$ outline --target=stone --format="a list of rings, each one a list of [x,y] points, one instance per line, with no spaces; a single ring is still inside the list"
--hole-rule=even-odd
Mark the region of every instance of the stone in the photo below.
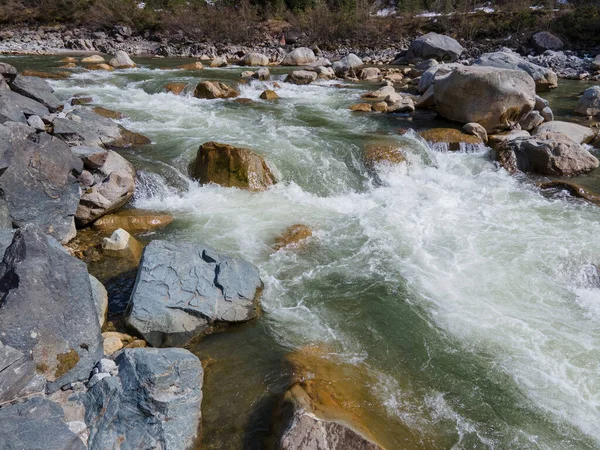
[[[286,82],[298,85],[304,85],[309,84],[317,80],[318,76],[317,72],[305,70],[297,70],[288,75],[285,80]]]
[[[573,176],[588,172],[597,168],[600,164],[598,160],[579,144],[563,134],[548,132],[527,138],[520,138],[503,142],[494,148],[496,158],[505,169],[511,173],[519,171],[524,172],[530,172],[542,175]]]
[[[29,224],[34,224],[63,243],[69,240],[75,235],[74,216],[79,200],[79,186],[73,173],[76,160],[73,156],[69,147],[59,140],[42,132],[32,140],[25,137],[14,138],[4,144],[10,149],[2,157],[4,168],[0,175],[0,186],[12,223],[19,228]]]
[[[415,106],[414,102],[411,98],[398,95],[399,94],[394,94],[386,97],[385,101],[388,106],[386,111],[389,113],[400,113],[415,112]]]
[[[34,70],[24,70],[21,72],[21,76],[28,77],[33,77],[37,78],[46,79],[62,80],[68,78],[71,74],[68,72],[64,72],[52,73]]]
[[[225,67],[228,65],[227,59],[225,57],[221,56],[222,57],[217,57],[213,59],[210,63],[210,67],[212,68],[216,68]]]
[[[258,80],[262,81],[266,81],[270,79],[270,72],[268,68],[261,68],[256,72],[255,76]]]
[[[197,61],[198,62],[190,63],[185,65],[179,66],[179,69],[184,70],[203,70],[204,68],[203,64],[201,62]]]
[[[376,112],[386,112],[388,109],[388,104],[384,101],[380,102],[378,102],[373,104],[372,106],[372,110]]]
[[[304,47],[300,47],[295,49],[289,53],[285,55],[281,63],[282,66],[303,66],[310,65],[316,62],[317,59],[314,53],[311,49]]]
[[[90,170],[98,169],[104,165],[108,157],[108,151],[104,148],[100,147],[86,146],[76,146],[71,148],[72,153],[83,162],[84,167]]]
[[[13,66],[9,64],[2,62],[0,62],[0,75],[4,78],[6,79],[9,84],[16,78],[18,73],[17,69]]]
[[[367,103],[358,103],[360,104],[351,105],[349,109],[354,112],[371,112],[372,108],[371,104]]]
[[[154,240],[148,245],[143,253],[126,320],[128,325],[138,331],[153,347],[184,346],[197,336],[209,333],[214,323],[227,324],[246,322],[258,317],[258,300],[262,287],[258,269],[253,265],[243,260],[227,257],[199,244]]]
[[[46,127],[43,121],[39,116],[35,115],[32,115],[27,118],[27,124],[31,127],[38,131],[45,131]]]
[[[109,65],[117,69],[122,69],[133,68],[136,66],[127,53],[121,50],[120,50],[115,53],[114,57],[110,60]]]
[[[163,228],[173,222],[173,215],[162,213],[158,213],[151,211],[135,209],[126,209],[113,214],[104,215],[95,221],[92,226],[93,229],[102,231],[111,232],[121,228],[131,233],[139,233],[151,231],[158,229]]]
[[[370,171],[374,171],[378,165],[384,164],[387,165],[396,165],[406,161],[405,155],[403,151],[403,145],[399,144],[372,144],[367,146],[364,151],[364,159],[365,165]]]
[[[265,66],[269,65],[269,59],[266,55],[259,53],[249,53],[242,58],[242,64],[246,66]]]
[[[49,112],[48,108],[36,101],[12,91],[3,89],[0,89],[0,124],[10,121],[14,122],[27,123],[26,116],[35,115],[42,117],[47,116]]]
[[[312,229],[306,225],[302,224],[296,224],[287,228],[282,235],[275,240],[274,249],[276,251],[283,249],[298,249],[305,245],[308,238],[312,237]]]
[[[165,87],[165,91],[169,93],[171,93],[175,95],[180,95],[185,89],[188,85],[187,83],[168,83]]]
[[[563,41],[558,37],[549,32],[545,31],[541,31],[536,33],[531,36],[531,41],[537,53],[539,54],[543,53],[547,50],[551,50],[556,51],[561,50],[564,46]]]
[[[267,89],[261,93],[260,98],[264,100],[272,100],[279,99],[279,97],[275,91]]]
[[[106,254],[116,257],[129,259],[135,261],[139,261],[143,250],[143,245],[126,231],[122,229],[117,229],[112,233],[110,237],[104,238],[102,242],[102,248]]]
[[[251,71],[245,71],[240,74],[241,79],[242,78],[251,78],[255,76],[255,72]]]
[[[421,131],[418,134],[436,150],[447,151],[471,151],[479,149],[482,147],[483,142],[482,138],[471,134],[467,134],[458,129],[450,128],[434,128]]]
[[[546,123],[547,122],[554,121],[554,115],[552,109],[549,108],[551,107],[544,107],[540,112],[540,114]]]
[[[503,69],[522,70],[526,72],[534,79],[537,92],[547,91],[558,87],[558,79],[556,73],[548,68],[537,65],[526,60],[516,53],[507,51],[498,51],[500,52],[485,53],[472,63],[476,66],[481,66],[494,67]]]
[[[102,339],[88,272],[85,263],[69,255],[57,241],[46,235],[38,228],[31,226],[16,231],[12,242],[6,251],[0,266],[0,293],[2,300],[0,315],[1,342],[31,356],[38,372],[44,375],[48,381],[47,390],[50,394],[63,386],[76,381],[85,380],[102,354]]]
[[[102,216],[116,210],[127,203],[133,195],[135,187],[135,170],[131,163],[115,152],[110,149],[105,163],[94,174],[95,184],[82,193],[75,217],[78,224],[81,226],[87,225]]]
[[[207,142],[199,147],[193,169],[193,176],[203,184],[213,183],[228,187],[236,187],[253,191],[264,191],[277,182],[270,169],[262,157],[251,150],[215,142]]]
[[[101,328],[104,324],[106,320],[107,316],[108,308],[108,294],[106,289],[102,283],[98,279],[91,275],[89,275],[91,288],[92,288],[92,296],[98,318],[99,324]]]
[[[360,72],[359,75],[359,79],[366,81],[373,81],[380,80],[382,77],[381,72],[379,68],[371,67],[367,68],[363,68]]]
[[[563,134],[576,142],[580,144],[586,144],[592,141],[596,135],[596,131],[589,127],[573,123],[561,121],[552,121],[548,122],[545,122],[533,131],[532,135],[546,134],[547,132]]]
[[[72,106],[78,106],[88,104],[93,102],[94,101],[92,97],[75,97],[77,98],[73,98],[70,103],[71,103]]]
[[[120,112],[108,109],[98,106],[97,106],[93,108],[93,112],[103,117],[115,120],[120,120],[125,118],[125,115]]]
[[[514,139],[523,138],[529,138],[531,135],[528,131],[515,129],[506,132],[495,134],[489,135],[488,139],[488,143],[490,147],[494,148],[500,144],[504,142],[510,141]]]
[[[210,99],[225,98],[232,98],[240,96],[240,92],[229,86],[224,83],[217,81],[205,81],[198,84],[195,89],[194,94],[196,98]]]
[[[77,434],[73,433],[64,421],[62,408],[57,404],[42,398],[32,398],[23,403],[7,406],[0,409],[0,448],[8,450],[27,449],[62,450],[86,450],[86,446]]]
[[[190,352],[183,349],[161,349],[138,348],[126,349],[116,357],[115,361],[118,367],[118,375],[105,377],[97,382],[89,391],[84,400],[86,407],[85,420],[90,430],[88,450],[102,450],[114,447],[118,442],[121,449],[151,449],[180,450],[193,448],[199,429],[201,417],[202,387],[204,373],[199,359]]]
[[[535,100],[535,105],[534,109],[538,111],[540,111],[547,107],[549,107],[549,101],[543,98],[538,95],[536,95]]]
[[[81,60],[82,63],[102,63],[106,60],[100,55],[92,55],[87,57],[86,57]]]
[[[539,111],[533,110],[519,122],[519,124],[523,130],[530,131],[536,128],[544,122],[544,118]]]
[[[464,48],[454,39],[448,36],[438,34],[432,32],[419,37],[412,42],[406,54],[408,62],[413,63],[428,59],[434,59],[438,61],[449,62],[453,62],[457,60],[464,51]]]
[[[120,350],[124,347],[123,342],[117,337],[115,336],[105,337],[103,343],[103,351],[105,355],[111,355]]]
[[[346,56],[333,64],[332,68],[336,76],[340,78],[356,78],[360,72],[363,66],[363,62],[359,57],[352,53],[351,53]]]
[[[36,368],[32,359],[23,352],[0,342],[0,404],[4,405],[20,398],[21,391],[28,385],[35,375]]]
[[[585,116],[600,116],[600,86],[594,86],[585,90],[583,94],[579,99],[574,111],[577,114]]]
[[[372,91],[362,95],[361,98],[370,100],[374,100],[378,101],[385,100],[388,96],[396,94],[396,92],[393,86],[384,86],[374,91]]]
[[[468,123],[463,126],[462,129],[465,133],[475,136],[479,137],[483,142],[488,142],[488,135],[486,129],[482,125],[472,122],[474,123]]]
[[[517,123],[531,111],[535,104],[535,86],[532,78],[523,71],[517,70],[499,69],[491,67],[461,67],[454,70],[442,78],[435,79],[434,84],[436,108],[439,114],[448,119],[462,123],[476,122],[482,125],[488,133],[509,128]]]
[[[104,63],[99,63],[101,64],[93,64],[86,66],[87,71],[88,70],[95,71],[113,71],[114,67],[108,64]]]
[[[334,79],[335,77],[335,73],[331,67],[322,66],[318,66],[314,69],[319,79],[330,80]]]

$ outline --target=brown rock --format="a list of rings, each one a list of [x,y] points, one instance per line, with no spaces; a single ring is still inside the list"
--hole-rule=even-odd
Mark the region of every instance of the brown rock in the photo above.
[[[131,233],[137,233],[150,231],[167,226],[173,221],[173,217],[168,214],[159,214],[151,211],[131,209],[126,209],[113,214],[105,215],[94,222],[92,228],[96,230],[101,230],[107,232],[111,232],[117,229],[121,228]]]
[[[97,114],[101,115],[101,116],[115,120],[119,120],[125,118],[124,114],[121,113],[117,111],[112,110],[97,106],[93,108],[93,111]]]
[[[72,106],[88,104],[93,102],[93,98],[91,97],[77,97],[79,98],[74,98],[71,100],[71,104]]]
[[[94,71],[98,71],[102,70],[107,71],[113,71],[114,69],[113,67],[108,64],[104,63],[100,63],[98,64],[93,64],[86,66],[86,69]]]
[[[365,148],[364,155],[365,164],[370,170],[374,169],[377,164],[385,163],[388,164],[399,164],[407,160],[402,150],[402,145],[399,143],[392,145],[370,145]]]
[[[179,69],[186,70],[203,70],[204,68],[203,64],[202,63],[198,61],[199,62],[196,62],[180,66]]]
[[[278,99],[280,98],[275,91],[266,89],[262,94],[261,92],[260,98],[264,100],[273,100]]]
[[[165,90],[169,93],[171,93],[175,95],[180,95],[188,85],[187,83],[167,83],[169,84],[165,85]]]
[[[253,103],[253,100],[249,98],[237,98],[234,100],[236,103],[245,104],[249,104]]]
[[[306,240],[312,236],[312,229],[306,225],[300,224],[295,224],[286,229],[283,234],[276,239],[274,247],[275,251],[277,251],[283,248],[288,249],[295,249],[303,246],[306,242]]]
[[[143,245],[133,237],[126,231],[120,228],[113,232],[111,236],[103,239],[102,248],[107,255],[130,260],[139,263],[143,249]]]
[[[100,55],[92,55],[87,57],[86,57],[81,60],[82,63],[102,63],[106,60]]]
[[[480,137],[465,133],[457,129],[449,128],[436,128],[419,132],[419,135],[428,142],[434,144],[439,144],[448,143],[448,149],[454,151],[461,149],[461,144],[474,145],[483,144],[483,140]]]
[[[210,99],[223,98],[231,98],[238,97],[241,93],[224,83],[217,81],[205,81],[198,84],[195,89],[194,96],[198,98]]]
[[[581,186],[577,184],[571,182],[563,181],[551,181],[547,182],[543,182],[538,184],[541,189],[560,189],[567,190],[572,196],[584,199],[596,205],[600,206],[600,195],[590,192]]]
[[[133,132],[122,127],[121,128],[121,137],[110,143],[110,147],[117,148],[123,148],[136,147],[146,145],[151,143],[151,140],[147,137],[138,133]]]
[[[61,66],[59,66],[59,68],[64,69],[73,69],[77,67],[78,66],[74,63],[68,63]]]
[[[77,59],[73,57],[66,57],[62,59],[61,58],[61,62],[66,63],[76,63],[77,61]]]
[[[203,183],[214,183],[229,187],[236,187],[253,191],[260,191],[265,190],[276,182],[275,178],[263,158],[249,149],[236,147],[226,144],[211,142],[207,142],[199,148],[193,169],[194,177]]]
[[[360,104],[351,105],[349,109],[354,112],[371,112],[372,108],[371,104],[365,103],[358,103]]]
[[[68,78],[71,74],[67,72],[63,72],[51,73],[41,71],[33,70],[23,70],[21,73],[22,76],[29,76],[47,79],[64,79]]]
[[[387,102],[383,101],[382,102],[378,102],[373,104],[372,107],[373,111],[380,112],[386,112],[388,108]]]

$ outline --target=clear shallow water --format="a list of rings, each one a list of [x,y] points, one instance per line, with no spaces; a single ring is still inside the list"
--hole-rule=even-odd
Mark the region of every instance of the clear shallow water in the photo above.
[[[286,388],[293,372],[284,359],[290,351],[323,344],[331,354],[357,369],[343,381],[356,384],[356,404],[372,431],[386,448],[600,449],[600,284],[590,273],[590,264],[600,264],[600,208],[585,203],[544,197],[532,185],[496,169],[486,152],[473,154],[435,153],[414,136],[398,137],[393,131],[407,122],[388,116],[351,114],[346,108],[357,100],[364,86],[329,83],[300,87],[282,84],[277,102],[263,102],[257,97],[268,84],[255,82],[241,87],[242,96],[256,101],[248,106],[224,100],[201,100],[160,93],[166,82],[206,79],[236,79],[243,68],[214,69],[196,73],[139,68],[132,71],[78,74],[68,80],[51,82],[65,100],[77,92],[93,96],[97,104],[126,113],[122,125],[151,137],[155,144],[123,153],[136,165],[141,179],[134,206],[172,212],[176,222],[152,236],[201,242],[257,263],[266,286],[262,300],[264,316],[255,322],[204,339],[192,350],[211,363],[207,370],[203,411],[203,448],[262,448],[275,396]],[[282,181],[264,194],[211,186],[200,186],[186,177],[186,168],[201,143],[212,140],[247,146],[264,155]],[[367,143],[401,141],[409,147],[408,164],[381,170],[382,186],[373,184],[362,163],[362,150]],[[286,227],[303,222],[315,231],[305,250],[272,252],[271,243]],[[55,59],[10,59],[39,66]],[[184,64],[180,61],[153,61],[156,66]]]

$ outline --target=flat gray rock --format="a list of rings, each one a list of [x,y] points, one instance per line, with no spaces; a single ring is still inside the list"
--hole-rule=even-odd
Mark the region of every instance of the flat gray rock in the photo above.
[[[46,81],[40,78],[27,76],[18,75],[11,84],[11,89],[16,92],[24,96],[32,99],[47,107],[50,112],[55,112],[60,108],[62,104],[58,98],[53,94],[54,90]]]
[[[201,415],[203,372],[202,366],[198,358],[189,351],[182,349],[163,349],[139,348],[137,349],[125,349],[116,359],[118,370],[118,376],[108,376],[101,379],[91,388],[86,397],[86,422],[90,430],[88,445],[89,450],[100,450],[111,449],[128,450],[147,449],[180,450],[191,449],[197,437]]]
[[[411,44],[406,55],[407,60],[412,63],[422,61],[420,60],[434,59],[438,61],[449,62],[453,62],[457,60],[465,49],[454,39],[448,36],[442,35],[436,33],[430,32],[414,40]]]
[[[26,116],[35,115],[42,117],[49,114],[48,108],[36,101],[12,91],[3,89],[0,89],[0,123],[4,123],[8,121],[27,123]]]
[[[140,265],[136,282],[130,301],[127,323],[141,333],[148,342],[155,347],[166,346],[183,346],[193,338],[209,331],[209,327],[216,323],[236,323],[248,321],[258,316],[257,301],[262,285],[257,267],[243,260],[231,258],[218,254],[213,250],[198,244],[155,240],[145,248]]]

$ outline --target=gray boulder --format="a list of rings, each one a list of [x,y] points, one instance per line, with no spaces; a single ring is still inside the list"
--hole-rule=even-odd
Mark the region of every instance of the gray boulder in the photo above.
[[[113,150],[108,150],[104,164],[95,170],[91,171],[93,178],[93,184],[82,193],[79,204],[76,210],[75,219],[79,225],[87,225],[100,217],[113,211],[123,206],[130,200],[134,193],[136,172],[132,164]]]
[[[16,231],[12,242],[6,251],[0,266],[0,297],[2,301],[0,312],[0,342],[23,353],[32,359],[37,371],[43,374],[48,381],[47,391],[52,392],[69,383],[87,379],[96,362],[103,356],[102,338],[93,300],[89,277],[85,263],[69,255],[58,242],[35,227],[28,227]]]
[[[531,38],[531,42],[535,49],[538,54],[543,53],[548,50],[556,51],[561,50],[564,46],[563,41],[558,37],[549,32],[545,31],[541,31],[534,34]]]
[[[114,57],[110,60],[109,65],[115,68],[120,69],[131,68],[135,67],[135,63],[131,59],[128,54],[124,51],[120,50],[115,53]]]
[[[50,401],[39,398],[33,398],[25,402],[0,408],[0,448],[7,450],[39,449],[50,450],[85,450],[86,446],[78,436],[71,431],[63,419],[63,411],[59,405]]]
[[[257,303],[262,287],[258,269],[253,265],[243,260],[226,257],[217,253],[211,249],[198,244],[155,240],[145,248],[132,294],[127,317],[127,323],[139,332],[145,340],[155,347],[166,346],[183,346],[193,338],[211,331],[210,327],[216,323],[224,324],[245,322],[258,317]]]
[[[248,66],[267,66],[269,63],[269,59],[266,55],[259,53],[250,53],[245,55],[241,61],[243,65]]]
[[[31,115],[37,115],[41,117],[49,114],[49,110],[45,106],[38,102],[10,90],[0,89],[0,123],[4,123],[8,121],[27,123],[26,118]]]
[[[24,96],[32,99],[40,103],[49,109],[50,112],[56,112],[62,105],[59,99],[53,94],[54,90],[45,80],[35,77],[18,75],[12,83],[11,86],[12,90]]]
[[[18,73],[17,69],[13,66],[9,64],[0,62],[0,75],[9,83],[10,83],[16,78]]]
[[[202,394],[203,372],[202,366],[198,358],[185,349],[163,349],[137,348],[124,350],[116,359],[118,370],[118,376],[106,376],[101,379],[90,389],[85,400],[86,406],[86,422],[90,429],[88,444],[89,450],[119,449],[123,450],[146,449],[179,450],[192,449],[197,435],[200,423]]]
[[[476,67],[458,67],[447,75],[434,80],[435,103],[438,113],[447,119],[463,123],[477,122],[485,128],[488,133],[510,128],[517,123],[531,111],[535,104],[535,86],[532,78],[523,71],[474,66]]]
[[[506,141],[495,147],[496,158],[502,166],[512,173],[517,171],[534,173],[542,175],[573,176],[593,170],[599,166],[599,161],[578,143],[561,134],[555,133],[547,133],[527,138],[520,138]]]
[[[434,59],[438,61],[449,62],[453,62],[457,60],[465,49],[454,39],[450,37],[431,32],[419,37],[412,42],[407,52],[406,57],[409,63],[413,63],[428,59]]]
[[[16,137],[10,140],[10,149],[4,153],[3,160],[6,168],[0,175],[0,185],[13,223],[19,227],[29,224],[34,224],[60,241],[68,241],[75,235],[74,217],[79,199],[79,186],[72,172],[77,168],[70,148],[59,140],[41,132],[33,140]]]
[[[519,122],[520,125],[523,130],[530,131],[534,129],[540,125],[544,122],[544,118],[539,111],[533,110]]]
[[[426,92],[434,83],[435,78],[439,78],[445,76],[456,68],[462,66],[458,64],[439,64],[428,68],[424,71],[419,80],[419,83],[417,88],[418,92],[422,94]]]
[[[334,63],[332,67],[336,76],[340,78],[357,78],[359,73],[363,66],[363,62],[359,57],[352,53]]]
[[[21,392],[29,383],[35,374],[35,365],[32,359],[23,352],[0,342],[0,404],[5,404],[19,398]]]
[[[477,66],[488,66],[505,69],[518,70],[522,70],[526,72],[534,79],[537,91],[547,91],[558,87],[558,79],[556,73],[550,69],[537,65],[526,60],[516,53],[508,51],[497,51],[499,52],[487,53],[480,56],[473,64]]]
[[[289,53],[285,55],[281,63],[282,66],[303,66],[313,64],[317,59],[313,51],[309,48],[304,47],[300,47],[295,49]]]
[[[574,111],[577,114],[585,116],[596,116],[600,115],[600,86],[594,86],[585,90],[583,95],[579,99]]]
[[[285,81],[294,84],[300,85],[304,85],[309,84],[317,80],[318,76],[317,72],[305,70],[298,70],[294,71],[286,77]]]
[[[591,142],[597,134],[595,130],[589,127],[588,127],[574,123],[561,121],[550,121],[544,123],[535,129],[532,134],[535,135],[545,134],[549,132],[562,134],[580,144],[585,144]]]

